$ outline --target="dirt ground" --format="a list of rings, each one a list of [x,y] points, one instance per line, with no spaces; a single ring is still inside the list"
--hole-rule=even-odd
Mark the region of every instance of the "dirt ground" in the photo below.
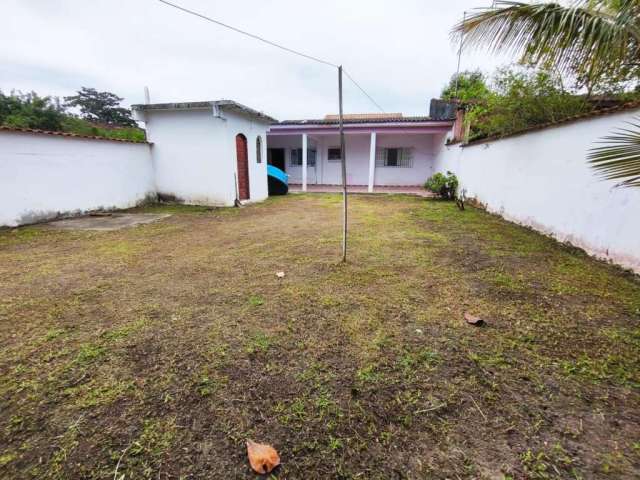
[[[155,205],[136,212],[173,214],[157,222],[116,231],[60,231],[36,226],[0,231],[0,479],[213,479],[256,478],[247,464],[244,439],[274,444],[283,459],[273,478],[290,479],[601,479],[634,479],[640,477],[640,283],[636,277],[533,232],[472,208],[460,213],[452,203],[407,196],[354,196],[351,201],[351,233],[349,263],[340,265],[340,196],[315,194],[281,197],[239,210]],[[465,311],[484,317],[488,325],[479,328],[464,323]]]

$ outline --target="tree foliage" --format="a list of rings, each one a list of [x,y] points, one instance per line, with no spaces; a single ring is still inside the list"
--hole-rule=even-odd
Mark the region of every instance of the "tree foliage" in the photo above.
[[[592,149],[589,154],[589,163],[598,166],[598,171],[601,177],[608,180],[621,180],[618,186],[633,187],[640,187],[640,125],[636,120],[636,123],[630,123],[628,128],[620,128],[601,140],[602,145]]]
[[[584,81],[595,80],[602,75],[630,75],[629,80],[636,79],[640,40],[640,2],[636,0],[577,1],[568,6],[550,2],[525,3],[510,1],[496,1],[494,7],[480,8],[454,27],[454,33],[462,35],[464,49],[485,47],[494,52],[510,53],[519,58],[520,63],[551,67],[564,74],[573,74],[577,71]]]
[[[33,92],[23,93],[14,91],[10,95],[6,95],[0,91],[0,125],[4,125],[21,128],[28,128],[57,131],[61,129],[64,116],[64,109],[57,98],[48,96],[44,97],[40,97],[37,93]]]
[[[17,91],[13,91],[9,94],[5,94],[0,90],[0,125],[21,128],[27,128],[51,131],[63,131],[82,135],[131,140],[145,141],[145,132],[134,123],[122,122],[129,126],[122,127],[117,124],[98,125],[86,119],[70,113],[57,97],[46,96],[42,97],[35,92],[24,93]],[[129,111],[119,106],[123,110]]]
[[[518,57],[521,63],[547,67],[563,74],[571,76],[590,93],[608,84],[627,87],[637,85],[640,78],[640,0],[582,0],[566,5],[549,2],[526,3],[511,1],[496,1],[493,7],[479,9],[454,27],[453,34],[461,37],[464,49],[483,47],[495,52],[508,52]],[[604,144],[595,148],[590,157],[590,165],[606,178],[622,180],[623,185],[640,186],[640,155],[629,155],[629,150],[635,147],[640,130],[639,124],[604,138]],[[616,163],[625,167],[611,170]]]
[[[65,107],[75,107],[79,108],[83,118],[91,122],[106,125],[110,125],[128,127],[136,126],[136,122],[132,119],[130,110],[119,105],[124,99],[110,92],[100,92],[93,88],[82,87],[75,96],[69,96],[65,97]]]
[[[578,96],[565,89],[559,75],[547,70],[528,68],[510,68],[499,69],[495,74],[485,93],[477,99],[472,99],[468,107],[467,120],[469,124],[469,140],[491,136],[500,136],[544,124],[561,120],[591,110],[594,106],[583,96]]]
[[[463,101],[475,101],[484,99],[488,96],[490,92],[485,75],[480,71],[464,71],[453,75],[448,83],[442,91],[441,98],[445,100],[457,99]]]

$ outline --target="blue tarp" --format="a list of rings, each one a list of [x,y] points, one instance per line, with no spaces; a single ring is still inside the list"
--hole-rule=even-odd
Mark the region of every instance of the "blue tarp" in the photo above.
[[[278,168],[272,165],[267,165],[267,174],[275,178],[284,184],[288,186],[288,174],[287,174]]]

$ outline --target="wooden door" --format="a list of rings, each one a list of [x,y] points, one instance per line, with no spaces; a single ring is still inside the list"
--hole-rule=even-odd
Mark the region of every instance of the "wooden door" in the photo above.
[[[236,143],[238,182],[238,188],[239,200],[248,200],[250,196],[249,169],[248,161],[247,138],[242,134],[238,134],[236,137]]]

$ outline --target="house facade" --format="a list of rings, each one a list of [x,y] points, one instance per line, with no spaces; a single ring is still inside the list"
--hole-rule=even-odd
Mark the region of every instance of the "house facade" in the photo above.
[[[374,191],[376,186],[420,186],[435,172],[434,165],[437,151],[454,124],[452,119],[435,120],[425,116],[404,116],[399,113],[367,114],[344,115],[344,124],[347,166],[347,184],[353,186],[367,186],[368,191]],[[340,143],[338,118],[334,115],[327,115],[324,119],[308,120],[290,120],[271,125],[267,135],[268,162],[289,174],[289,184],[299,184],[304,191],[308,185],[337,185],[341,183]]]
[[[267,131],[275,119],[231,100],[198,102],[145,104],[132,106],[136,120],[144,122],[151,148],[151,152],[156,190],[159,197],[189,204],[220,206],[230,206],[237,202],[257,202],[267,198]]]

